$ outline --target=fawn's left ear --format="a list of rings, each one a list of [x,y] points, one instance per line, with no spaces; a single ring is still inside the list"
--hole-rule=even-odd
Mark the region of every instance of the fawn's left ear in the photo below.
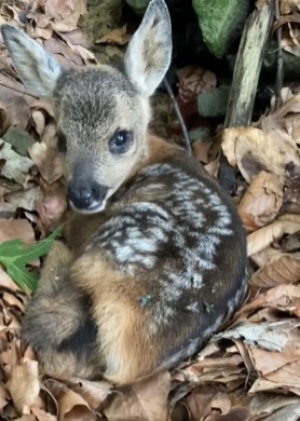
[[[5,44],[11,56],[14,65],[19,75],[27,89],[32,93],[42,97],[51,97],[57,81],[63,70],[54,57],[49,53],[39,44],[22,31],[10,25],[6,24],[1,26],[1,33]]]
[[[164,0],[151,0],[146,11],[140,26],[133,36],[128,46],[124,60],[126,75],[139,93],[148,97],[152,95],[163,79],[170,65],[172,54],[172,37],[171,22],[168,10]]]

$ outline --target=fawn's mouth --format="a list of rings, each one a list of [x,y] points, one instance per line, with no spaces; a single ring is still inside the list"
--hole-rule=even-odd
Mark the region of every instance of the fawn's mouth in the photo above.
[[[78,213],[85,214],[93,214],[101,212],[105,209],[107,204],[107,200],[110,194],[110,188],[107,186],[102,184],[92,183],[84,183],[84,180],[76,180],[70,184],[68,191],[68,198],[69,204],[71,209]]]
[[[105,199],[100,202],[94,201],[91,204],[88,208],[78,208],[70,199],[69,202],[70,206],[72,210],[78,213],[85,214],[93,214],[102,212],[106,207],[107,201],[106,197]]]

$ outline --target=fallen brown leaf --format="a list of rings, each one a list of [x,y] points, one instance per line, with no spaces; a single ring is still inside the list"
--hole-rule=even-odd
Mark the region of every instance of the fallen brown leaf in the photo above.
[[[0,103],[0,137],[3,135],[11,124],[11,120],[10,117],[7,112],[5,105]]]
[[[289,311],[288,309],[292,310],[293,308],[297,310],[297,306],[294,305],[299,303],[300,295],[300,286],[296,285],[278,285],[256,296],[253,300],[246,304],[240,309],[237,312],[234,319],[234,326],[241,322],[243,322],[247,319],[250,321],[254,314],[258,312],[258,317],[260,312],[257,310],[261,310],[265,308],[279,309]],[[260,316],[257,321],[261,322]]]
[[[300,4],[299,0],[282,0],[280,3],[280,10],[281,14],[287,14],[292,12],[297,11],[300,6]]]
[[[25,185],[29,178],[28,171],[33,167],[33,162],[28,158],[20,155],[13,151],[12,146],[8,143],[0,139],[0,147],[1,145],[0,154],[0,160],[4,160],[5,163],[1,170],[1,175],[9,179],[13,179],[14,180],[21,185]]]
[[[278,214],[283,202],[283,193],[284,183],[282,178],[278,178],[276,175],[261,171],[257,176],[253,178],[246,192],[242,198],[238,206],[238,211],[243,221],[245,227],[248,232],[251,232],[269,223],[276,218],[277,214]]]
[[[284,408],[277,411],[273,414],[265,418],[264,421],[297,421],[299,420],[300,412],[300,402],[297,402]]]
[[[32,414],[36,417],[38,421],[57,421],[57,417],[53,415],[34,405],[31,408],[31,410]]]
[[[225,413],[229,411],[231,407],[231,402],[229,396],[225,393],[219,389],[223,389],[218,385],[208,385],[206,386],[200,386],[193,390],[193,391],[184,401],[191,415],[191,420],[196,421],[201,419],[205,419],[211,412],[213,408],[218,409],[221,413]]]
[[[43,135],[40,142],[35,142],[28,150],[30,156],[33,161],[37,166],[43,178],[50,184],[52,184],[56,181],[61,178],[64,172],[64,160],[62,154],[59,153],[56,147],[57,141],[56,128],[54,122],[51,122],[45,127]]]
[[[36,131],[40,137],[42,136],[45,129],[46,119],[45,120],[45,115],[41,110],[37,109],[32,111],[32,117],[35,127]]]
[[[10,398],[8,393],[4,386],[0,384],[0,410],[4,408],[7,404]]]
[[[272,414],[279,409],[289,406],[295,403],[299,403],[300,401],[298,397],[294,396],[279,396],[260,393],[254,396],[249,406],[251,412],[254,416],[263,415],[268,415]]]
[[[95,44],[111,44],[124,45],[128,43],[130,39],[130,35],[127,32],[127,25],[122,26],[124,27],[114,29],[112,31],[95,41]]]
[[[24,416],[15,419],[15,421],[36,421],[36,417],[35,416],[31,414],[26,414],[28,415],[22,415]]]
[[[279,253],[277,256],[253,274],[250,279],[250,284],[257,287],[270,287],[275,286],[279,284],[291,284],[300,281],[300,253],[290,254]]]
[[[123,420],[132,420],[137,419],[140,421],[166,421],[167,419],[168,411],[167,400],[170,389],[170,376],[169,372],[163,372],[144,381],[136,383],[128,388],[122,395],[118,394],[115,397],[111,405],[104,411],[106,416],[112,421]]]
[[[291,214],[289,215],[284,215],[272,223],[248,235],[247,241],[248,247],[248,255],[249,257],[261,251],[270,245],[276,240],[278,240],[285,234],[292,234],[300,230],[300,215],[295,215]]]
[[[14,219],[8,220],[4,219],[0,219],[0,243],[10,240],[16,239],[20,239],[25,242],[30,242],[34,241],[34,232],[32,227],[28,220],[24,219]]]
[[[220,415],[220,414],[211,415],[206,418],[205,417],[205,421],[251,421],[252,419],[250,412],[246,408],[240,407],[234,407],[236,408],[231,408],[227,414]]]
[[[36,210],[36,206],[39,201],[42,200],[43,196],[42,190],[38,185],[27,190],[23,190],[9,193],[5,194],[4,197],[5,201],[15,206],[15,211],[19,208],[29,211],[33,211]]]
[[[243,176],[248,183],[261,171],[268,171],[284,179],[287,165],[292,162],[296,168],[300,168],[300,155],[297,147],[294,141],[287,135],[285,136],[277,131],[273,130],[272,133],[265,133],[261,130],[251,127],[246,128],[235,128],[225,129],[223,134],[222,149],[230,164],[234,167],[238,167]]]
[[[59,409],[58,421],[74,421],[78,420],[87,421],[96,421],[96,415],[90,408],[84,399],[78,394],[71,390],[68,390],[61,398],[58,403]]]
[[[48,144],[44,141],[40,142],[35,142],[29,150],[29,154],[34,163],[36,164],[40,172],[43,177],[49,184],[53,184],[53,183],[61,178],[64,172],[64,164],[62,155],[58,152],[56,148]]]
[[[6,386],[9,391],[15,405],[17,409],[20,414],[30,414],[30,408],[35,402],[39,395],[40,391],[40,386],[38,368],[38,361],[28,361],[14,368],[12,372],[12,376],[6,384]]]
[[[86,12],[86,0],[67,0],[69,1],[61,0],[53,0],[47,1],[44,5],[46,14],[54,18],[58,22],[62,21],[66,31],[68,31],[76,28],[77,23],[80,16]]]
[[[63,184],[56,182],[51,186],[47,186],[44,195],[43,199],[39,201],[36,205],[36,210],[38,213],[40,219],[38,223],[38,226],[42,232],[47,233],[52,232],[59,225],[64,221],[66,215],[67,207],[67,199],[66,190]]]
[[[11,124],[16,125],[22,129],[26,129],[30,118],[30,104],[34,102],[35,98],[25,94],[27,93],[24,87],[21,83],[16,80],[16,77],[10,76],[10,77],[5,74],[0,73],[0,101],[5,108],[7,114],[11,120]]]
[[[19,291],[20,291],[20,289],[17,285],[3,269],[4,268],[0,267],[0,287],[3,287],[10,290],[14,292]]]
[[[95,410],[100,407],[100,405],[104,402],[108,395],[112,394],[112,385],[104,381],[88,381],[88,380],[72,378],[68,383],[71,388],[75,392],[79,394],[84,398],[91,408]]]

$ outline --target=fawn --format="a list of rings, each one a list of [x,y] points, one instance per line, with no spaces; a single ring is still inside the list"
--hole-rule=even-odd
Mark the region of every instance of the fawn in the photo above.
[[[81,70],[66,70],[38,43],[16,28],[6,24],[1,27],[2,36],[22,81],[31,92],[50,101],[54,106],[58,137],[58,148],[65,156],[68,197],[71,210],[63,231],[64,242],[56,241],[44,264],[37,290],[31,300],[23,322],[22,336],[37,351],[44,373],[59,378],[77,376],[93,379],[103,377],[119,385],[132,383],[162,369],[168,369],[196,353],[241,303],[247,289],[247,261],[245,232],[232,201],[196,160],[180,147],[148,133],[150,114],[149,98],[163,80],[170,64],[172,52],[172,34],[169,13],[163,0],[151,0],[139,28],[130,41],[121,67],[117,68],[104,65],[89,66]]]

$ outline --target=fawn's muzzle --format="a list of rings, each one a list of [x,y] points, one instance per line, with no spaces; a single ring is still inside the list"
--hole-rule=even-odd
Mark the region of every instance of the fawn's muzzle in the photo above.
[[[85,185],[84,183],[80,182],[74,182],[70,184],[68,194],[69,200],[72,207],[78,210],[87,211],[91,212],[101,210],[105,207],[105,199],[107,195],[108,191],[108,187],[102,185],[94,184]]]

